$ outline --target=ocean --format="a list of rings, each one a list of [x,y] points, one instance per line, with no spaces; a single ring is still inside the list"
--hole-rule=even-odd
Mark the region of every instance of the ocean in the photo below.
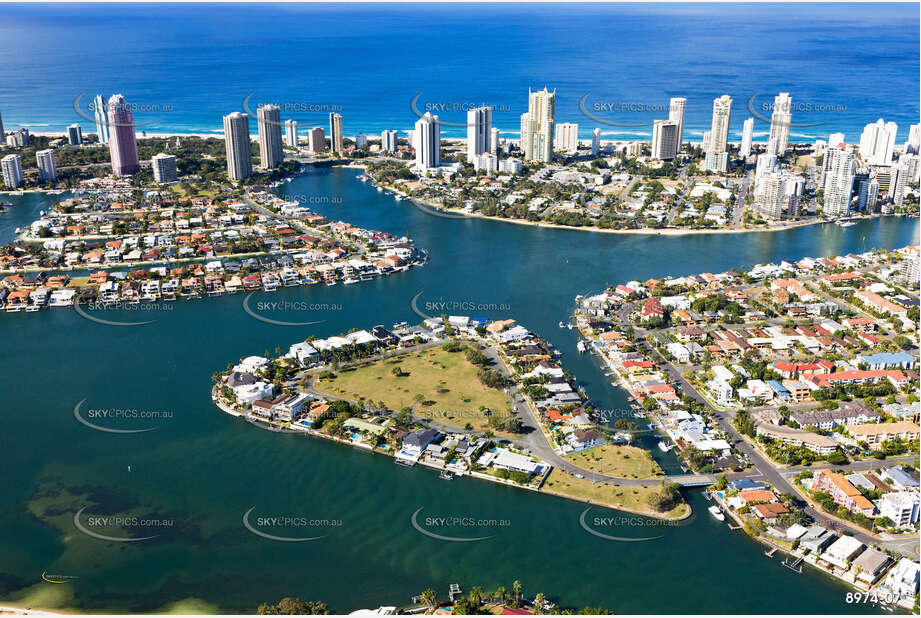
[[[900,143],[919,118],[919,15],[915,4],[765,4],[543,5],[489,4],[388,5],[204,4],[106,4],[4,5],[0,29],[0,109],[6,130],[23,126],[39,132],[60,131],[75,121],[93,133],[91,98],[97,93],[123,93],[135,111],[138,132],[221,133],[221,116],[234,111],[255,111],[260,103],[280,103],[283,119],[297,119],[301,127],[327,125],[330,110],[342,114],[345,135],[411,129],[419,111],[439,114],[444,137],[462,137],[466,108],[484,103],[494,107],[494,124],[507,139],[518,137],[529,88],[557,89],[556,122],[577,122],[583,140],[598,126],[605,139],[650,139],[652,120],[666,117],[669,97],[687,97],[685,140],[697,142],[709,127],[713,99],[727,92],[733,99],[730,140],[739,140],[745,118],[755,117],[755,141],[765,140],[773,97],[783,90],[793,98],[792,139],[807,142],[842,131],[848,141],[857,141],[864,125],[880,118],[898,123]]]

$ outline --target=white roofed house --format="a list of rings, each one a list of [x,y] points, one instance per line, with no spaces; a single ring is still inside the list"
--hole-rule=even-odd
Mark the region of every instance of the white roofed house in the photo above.
[[[310,366],[318,361],[318,352],[313,346],[306,342],[300,342],[290,346],[288,355],[298,361],[301,366]]]
[[[919,589],[919,579],[921,579],[921,564],[902,557],[897,564],[888,572],[885,578],[878,588],[881,592],[900,597],[903,606],[911,607]]]
[[[843,535],[828,547],[828,548],[820,557],[821,560],[840,569],[845,571],[849,569],[851,562],[864,550],[865,545],[853,536],[847,535]]]
[[[526,473],[530,475],[538,473],[542,467],[540,463],[535,461],[530,457],[513,452],[506,449],[498,449],[496,455],[491,462],[494,467],[511,471],[517,471]]]

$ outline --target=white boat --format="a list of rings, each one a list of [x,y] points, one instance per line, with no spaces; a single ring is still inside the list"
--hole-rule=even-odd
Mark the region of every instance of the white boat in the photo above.
[[[378,187],[376,188],[378,192],[383,192],[383,189],[380,187]]]
[[[840,227],[850,227],[856,225],[856,222],[852,221],[837,221],[836,224]]]
[[[667,445],[664,441],[659,441],[658,443],[658,447],[661,451],[665,452],[669,452],[671,449],[671,447]]]
[[[711,515],[719,521],[725,521],[725,516],[721,510],[718,505],[711,505],[708,509]]]
[[[563,322],[561,320],[559,323],[559,328],[565,328],[565,326]]]
[[[586,347],[584,341],[581,341],[581,340],[577,342],[577,350],[581,353],[582,353],[586,351]]]
[[[343,282],[344,285],[354,284],[359,282],[359,279],[355,278],[348,278],[350,279],[345,279]]]

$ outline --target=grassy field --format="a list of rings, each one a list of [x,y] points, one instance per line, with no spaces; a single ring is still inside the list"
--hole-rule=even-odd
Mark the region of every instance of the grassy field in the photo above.
[[[649,495],[659,490],[659,482],[651,480],[648,487],[634,487],[616,486],[594,483],[587,479],[578,479],[554,468],[543,485],[541,491],[582,501],[649,516],[668,519],[681,519],[690,513],[690,505],[682,504],[667,513],[656,513],[647,502]]]
[[[602,474],[624,478],[653,479],[663,472],[647,450],[631,446],[603,445],[565,457],[576,465],[585,469]]]
[[[408,406],[414,409],[413,414],[463,427],[468,422],[476,429],[487,429],[489,418],[479,411],[480,405],[488,408],[494,416],[504,417],[508,414],[509,404],[504,391],[484,386],[477,376],[478,368],[466,360],[464,352],[448,352],[438,347],[379,361],[351,370],[340,371],[335,378],[318,381],[315,386],[318,391],[356,401],[384,402],[387,407],[398,410]],[[398,366],[403,374],[395,377],[392,372]]]

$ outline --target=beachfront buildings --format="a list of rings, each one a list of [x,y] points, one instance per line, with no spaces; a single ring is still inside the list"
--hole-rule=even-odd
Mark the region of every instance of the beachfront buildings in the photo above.
[[[891,163],[898,128],[895,122],[885,123],[883,119],[878,119],[876,123],[867,124],[861,136],[859,147],[859,155],[866,163],[874,165],[887,165]]]
[[[714,100],[711,128],[709,134],[709,139],[704,145],[706,153],[705,168],[709,171],[724,173],[728,170],[728,137],[731,114],[732,98],[728,95],[724,95]]]
[[[467,161],[471,164],[479,155],[490,152],[490,142],[492,123],[492,108],[487,106],[483,106],[468,110],[467,115]]]
[[[601,147],[601,129],[597,127],[592,132],[591,150],[593,158],[599,155]]]
[[[326,139],[323,127],[315,127],[308,132],[308,147],[311,152],[316,153],[323,152],[326,148]]]
[[[524,158],[528,161],[548,162],[552,159],[553,147],[556,91],[550,92],[545,88],[540,91],[529,91],[529,100],[528,111],[521,116],[521,149],[524,153]]]
[[[68,126],[67,132],[68,140],[69,145],[73,146],[82,145],[83,141],[82,130],[81,126],[75,123]]]
[[[283,161],[280,109],[277,105],[269,104],[257,108],[257,118],[261,169],[267,170],[276,168]]]
[[[169,183],[178,181],[178,172],[175,156],[163,153],[159,153],[151,158],[151,165],[155,182],[160,183]]]
[[[415,133],[413,142],[416,154],[415,167],[421,171],[436,168],[440,165],[440,122],[438,116],[428,112],[415,123]]]
[[[298,146],[298,122],[292,119],[285,120],[285,144],[290,147],[296,149]]]
[[[672,97],[669,103],[669,120],[677,123],[677,130],[675,150],[676,153],[681,151],[681,147],[683,140],[683,131],[685,111],[687,99],[682,97]]]
[[[398,145],[398,132],[395,130],[384,130],[381,134],[381,148],[383,152],[390,153],[395,153]]]
[[[792,101],[789,93],[781,92],[774,100],[773,112],[771,118],[769,137],[769,143],[774,140],[775,149],[774,154],[781,155],[788,149],[791,121],[792,123]]]
[[[829,147],[825,153],[827,170],[824,185],[824,213],[828,216],[846,216],[849,212],[850,203],[855,171],[855,162],[854,155],[846,149],[838,147]]]
[[[45,149],[40,151],[36,152],[36,160],[39,173],[39,179],[43,181],[48,180],[55,180],[57,176],[54,152],[54,149]]]
[[[341,154],[343,149],[342,121],[342,117],[340,113],[331,112],[329,115],[330,137],[330,147],[332,152],[336,154]]]
[[[653,124],[652,145],[652,158],[660,160],[670,160],[677,156],[679,144],[679,125],[677,121],[669,120],[655,120]]]
[[[248,114],[239,112],[234,112],[223,117],[225,142],[228,176],[231,180],[238,181],[249,177],[252,173],[252,154],[250,142]]]
[[[578,149],[578,124],[574,123],[559,123],[555,125],[555,135],[554,139],[556,148],[561,151],[567,154],[575,154]]]
[[[109,141],[109,130],[106,109],[105,100],[102,94],[97,94],[93,102],[93,108],[97,137],[100,144],[106,145]],[[0,131],[1,136],[3,131]]]
[[[121,94],[116,94],[109,98],[107,109],[107,116],[109,131],[109,146],[113,175],[118,176],[132,175],[140,170],[133,116],[129,105]]]
[[[0,161],[0,169],[2,169],[2,175],[5,186],[10,189],[16,189],[23,185],[23,175],[21,161],[21,157],[16,154],[11,154],[3,157]]]

